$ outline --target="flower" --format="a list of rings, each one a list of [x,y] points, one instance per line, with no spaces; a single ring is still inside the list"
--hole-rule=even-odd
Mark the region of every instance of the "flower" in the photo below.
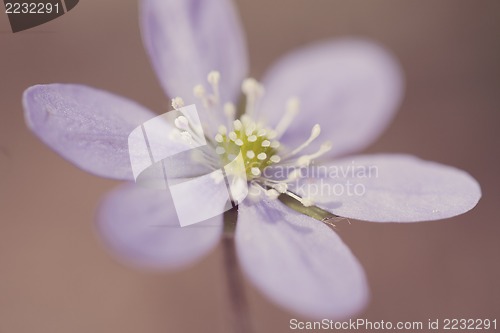
[[[242,30],[229,0],[142,0],[141,19],[143,38],[156,72],[166,93],[174,99],[174,107],[197,102],[195,94],[210,111],[201,114],[206,133],[213,141],[213,148],[223,159],[229,159],[225,144],[233,142],[241,148],[246,162],[253,163],[243,171],[253,186],[262,190],[255,200],[244,200],[239,206],[235,236],[238,258],[243,270],[253,283],[271,299],[282,306],[309,317],[337,319],[354,314],[364,306],[368,298],[368,289],[362,267],[347,247],[329,226],[300,212],[315,208],[348,218],[379,222],[412,222],[447,218],[466,212],[475,206],[481,195],[479,184],[464,171],[407,155],[385,154],[340,157],[366,147],[382,132],[394,115],[402,96],[402,74],[395,60],[380,47],[368,41],[348,39],[318,43],[292,53],[277,62],[260,83],[252,79],[244,79],[247,72],[247,56]],[[65,158],[85,170],[100,176],[133,181],[128,152],[128,136],[134,128],[155,116],[152,112],[129,100],[94,88],[70,84],[51,84],[29,87],[23,97],[26,121],[30,129],[45,143]],[[195,226],[182,228],[178,224],[170,193],[126,184],[111,193],[103,202],[98,215],[99,228],[108,245],[120,256],[137,264],[156,267],[182,267],[200,258],[217,244],[222,234],[222,216],[216,217]],[[186,202],[194,206],[203,202],[218,202],[220,195],[212,180],[199,183],[199,190]],[[355,185],[362,185],[363,194],[312,192],[314,188],[334,189],[339,183],[344,189],[355,181]],[[241,86],[246,98],[246,116],[233,120]],[[279,176],[263,174],[284,163],[293,165],[292,172]],[[302,207],[285,204],[275,197],[280,193],[294,197]],[[327,169],[314,168],[309,165],[319,157],[338,158],[323,164]],[[162,142],[164,149],[176,150],[181,141]],[[376,176],[361,177],[362,172],[376,166]],[[175,132],[183,126],[183,119],[170,129]],[[226,129],[208,126],[209,122],[226,125]]]

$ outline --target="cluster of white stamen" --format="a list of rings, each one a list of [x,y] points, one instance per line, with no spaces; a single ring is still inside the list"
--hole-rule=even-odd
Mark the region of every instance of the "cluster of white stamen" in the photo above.
[[[246,99],[246,106],[243,114],[239,119],[235,119],[237,112],[235,105],[230,103],[221,104],[219,91],[220,73],[212,70],[207,77],[207,81],[211,88],[211,93],[207,92],[203,85],[198,85],[193,89],[195,97],[199,98],[207,110],[222,109],[226,119],[226,123],[220,125],[211,142],[215,146],[215,151],[224,166],[233,160],[240,153],[244,160],[245,170],[237,170],[246,174],[247,181],[251,181],[250,190],[250,196],[255,196],[255,190],[273,200],[282,194],[286,194],[302,203],[306,207],[314,204],[311,198],[302,198],[289,190],[291,184],[297,181],[301,174],[301,168],[308,166],[311,162],[331,149],[331,144],[327,142],[322,144],[316,153],[298,155],[320,136],[321,129],[318,124],[314,125],[309,138],[302,144],[292,150],[288,150],[280,144],[279,140],[291,125],[300,109],[300,101],[296,98],[290,98],[287,102],[284,115],[275,128],[270,128],[261,123],[254,120],[255,108],[259,98],[264,94],[264,88],[259,82],[252,78],[244,79],[241,89]],[[285,180],[276,180],[266,177],[265,168],[279,163],[294,167]],[[180,116],[175,121],[175,125],[187,138],[196,138],[198,134],[193,132],[186,117]],[[181,98],[175,98],[172,103],[175,109],[185,106]]]
[[[172,99],[171,104],[174,109],[177,110],[183,107],[184,107],[184,102],[182,98],[180,97],[176,97]]]

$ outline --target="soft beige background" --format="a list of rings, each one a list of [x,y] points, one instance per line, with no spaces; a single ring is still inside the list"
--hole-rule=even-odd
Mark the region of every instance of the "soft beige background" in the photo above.
[[[0,333],[229,332],[230,313],[222,267],[222,254],[219,248],[192,268],[174,273],[147,273],[123,266],[110,256],[95,234],[93,215],[101,196],[118,183],[88,175],[63,160],[37,140],[25,129],[20,101],[22,90],[35,83],[66,82],[84,83],[127,96],[161,113],[169,108],[141,45],[138,27],[136,0],[84,0],[70,13],[57,20],[26,32],[11,34],[5,14],[0,14]],[[407,93],[399,114],[390,128],[367,152],[406,152],[468,170],[482,185],[484,197],[472,212],[441,222],[399,225],[356,222],[338,224],[338,231],[365,267],[372,292],[372,301],[361,317],[373,320],[410,320],[427,322],[428,318],[500,318],[499,215],[498,205],[500,200],[498,146],[500,91],[500,1],[429,1],[239,0],[238,4],[248,36],[253,74],[258,77],[280,54],[316,39],[352,35],[374,38],[392,50],[400,60],[407,76]],[[257,332],[288,332],[288,320],[294,316],[271,304],[246,282],[252,318]]]

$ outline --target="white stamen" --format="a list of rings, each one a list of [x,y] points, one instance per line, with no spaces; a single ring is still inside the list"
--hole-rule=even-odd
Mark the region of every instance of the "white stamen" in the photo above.
[[[238,119],[233,122],[234,128],[236,131],[240,131],[242,128],[242,124],[240,120]]]
[[[229,133],[228,136],[230,140],[235,141],[238,139],[238,138],[235,132],[233,131]]]
[[[256,167],[252,167],[251,169],[251,173],[255,176],[261,175],[259,174],[261,173],[260,169]]]
[[[262,187],[261,186],[257,184],[252,182],[253,183],[250,183],[248,194],[246,197],[255,202],[259,200],[260,197],[264,191]]]
[[[278,137],[281,137],[285,132],[293,121],[299,110],[300,104],[300,103],[299,99],[294,97],[288,100],[285,114],[276,127],[275,131],[276,131]]]
[[[174,123],[177,128],[184,130],[188,130],[189,128],[189,123],[186,117],[184,116],[180,116],[175,119]]]
[[[332,146],[331,142],[327,141],[328,142],[325,142],[321,145],[319,150],[315,153],[308,156],[312,159],[315,159],[319,157],[330,150],[331,150]]]
[[[217,135],[216,133],[215,140],[216,142],[221,143],[223,142],[223,137],[219,132]]]
[[[267,132],[266,129],[262,128],[263,129],[259,129],[257,133],[257,136],[260,136],[258,137],[266,135]]]
[[[194,96],[200,99],[204,99],[205,97],[205,90],[203,86],[199,84],[194,87],[193,92]]]
[[[220,80],[220,73],[217,71],[212,71],[208,74],[207,79],[207,81],[212,85],[218,85],[218,84]]]
[[[248,78],[243,81],[242,86],[242,91],[246,97],[246,114],[251,116],[254,112],[256,100],[263,94],[264,89],[254,78]]]
[[[270,161],[274,163],[276,163],[280,162],[281,158],[277,155],[274,155],[270,157]]]
[[[242,84],[242,92],[247,95],[255,95],[258,93],[260,88],[260,84],[253,78],[248,78],[244,80]]]
[[[223,135],[225,135],[227,133],[227,129],[224,125],[220,125],[218,128],[218,132]]]
[[[270,199],[272,200],[277,199],[280,194],[279,192],[274,189],[270,189],[266,191],[266,196]]]
[[[301,145],[294,150],[289,154],[285,157],[290,157],[295,155],[299,152],[305,148],[318,137],[321,132],[321,129],[319,124],[317,124],[313,126],[310,137]]]
[[[216,153],[219,155],[221,155],[225,153],[225,149],[222,147],[217,147],[216,149]]]
[[[171,104],[174,109],[177,110],[183,107],[184,107],[184,103],[183,99],[179,97],[176,97],[172,99]]]
[[[247,158],[252,159],[256,156],[255,155],[254,151],[250,150],[249,149],[246,153]]]
[[[261,144],[262,147],[269,147],[271,144],[269,140],[264,140]]]
[[[314,204],[312,200],[307,198],[302,198],[299,196],[291,192],[286,192],[289,196],[295,199],[301,203],[306,207],[312,206]]]
[[[273,141],[271,144],[271,148],[274,148],[275,149],[279,147],[280,145],[279,141]]]
[[[298,166],[305,166],[309,165],[311,161],[319,157],[329,151],[332,147],[331,143],[330,142],[326,142],[321,145],[321,146],[319,150],[315,153],[314,154],[301,156],[297,161]]]
[[[238,138],[235,142],[235,144],[241,147],[242,145],[243,147],[243,143],[244,144],[242,140]]]
[[[235,116],[236,112],[234,104],[228,102],[224,104],[224,112],[229,122],[233,121]]]
[[[258,159],[261,160],[265,160],[267,157],[266,153],[259,153],[257,156]]]
[[[250,135],[252,136],[249,136],[247,140],[250,142],[255,142],[257,139],[258,138],[254,135]]]
[[[208,83],[212,86],[213,94],[214,95],[210,96],[210,100],[214,103],[212,104],[218,104],[219,102],[219,89],[218,85],[220,80],[220,73],[217,71],[212,71],[208,74],[207,79]]]
[[[288,185],[285,183],[279,183],[275,185],[274,188],[275,189],[280,193],[285,193],[288,189]]]

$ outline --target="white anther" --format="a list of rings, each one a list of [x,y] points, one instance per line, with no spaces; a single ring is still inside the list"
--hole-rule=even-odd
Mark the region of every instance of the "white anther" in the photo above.
[[[258,138],[254,135],[250,135],[248,138],[248,141],[251,142],[255,142],[257,139]]]
[[[315,124],[312,129],[311,134],[311,140],[313,140],[318,137],[321,132],[321,128],[319,124]]]
[[[221,143],[225,140],[223,140],[223,136],[219,133],[218,132],[215,136],[215,141],[219,143]]]
[[[285,183],[277,183],[279,184],[274,185],[274,189],[275,189],[280,193],[285,193],[288,189],[288,185]]]
[[[218,128],[218,132],[223,135],[225,135],[227,133],[227,129],[224,125],[220,125]]]
[[[259,129],[257,133],[257,136],[262,136],[266,135],[267,131],[266,129],[262,128],[263,129]]]
[[[274,155],[270,157],[270,161],[274,163],[276,163],[280,162],[281,158],[277,155]]]
[[[242,122],[245,125],[243,126],[247,126],[249,123],[253,122],[252,121],[249,115],[245,114],[243,114],[240,118]]]
[[[274,141],[272,142],[270,147],[275,149],[279,147],[280,145],[279,141]]]
[[[280,194],[279,192],[274,189],[270,189],[266,191],[266,196],[270,199],[272,200],[277,199]]]
[[[245,133],[247,136],[251,136],[256,129],[256,124],[253,122],[249,122],[245,125],[246,129]]]
[[[188,130],[189,126],[189,123],[186,117],[184,116],[180,116],[175,119],[174,123],[177,128],[184,130]]]
[[[176,110],[182,108],[184,106],[184,102],[182,98],[180,97],[176,97],[172,99],[171,103],[172,107]]]
[[[231,131],[228,135],[229,139],[233,141],[236,141],[238,137],[237,136],[235,132],[233,131]]]
[[[267,154],[265,153],[259,153],[257,156],[258,159],[261,160],[265,160],[267,158]]]
[[[252,159],[256,156],[255,155],[254,151],[250,150],[249,149],[246,153],[247,158]]]
[[[253,78],[248,78],[244,80],[242,84],[242,92],[247,95],[254,95],[258,93],[260,89],[260,84]]]
[[[224,112],[226,116],[229,120],[233,120],[235,116],[236,111],[235,108],[234,104],[228,102],[224,104]]]
[[[262,86],[253,78],[248,78],[243,81],[242,86],[242,91],[246,97],[246,105],[245,114],[251,115],[254,113],[256,100],[263,94],[264,90]]]
[[[238,138],[235,142],[235,144],[241,147],[242,145],[243,147],[243,143],[244,144],[242,140]]]
[[[243,125],[242,124],[240,120],[238,119],[233,122],[234,128],[236,131],[240,131],[241,130]]]
[[[225,153],[225,149],[222,147],[217,147],[216,149],[216,153],[219,155],[221,155]]]
[[[256,176],[260,175],[261,172],[259,168],[255,167],[252,167],[251,170],[252,175]]]
[[[205,98],[205,89],[201,84],[197,85],[193,88],[193,92],[194,96],[201,99]]]
[[[248,193],[247,198],[255,202],[259,200],[260,196],[262,195],[264,191],[262,187],[256,184],[252,183],[250,183],[250,185],[248,189]]]
[[[262,147],[269,147],[271,144],[272,143],[268,140],[264,140],[261,144]]]
[[[207,81],[212,85],[217,85],[219,83],[220,79],[220,73],[217,71],[212,71],[208,74],[207,79]]]

